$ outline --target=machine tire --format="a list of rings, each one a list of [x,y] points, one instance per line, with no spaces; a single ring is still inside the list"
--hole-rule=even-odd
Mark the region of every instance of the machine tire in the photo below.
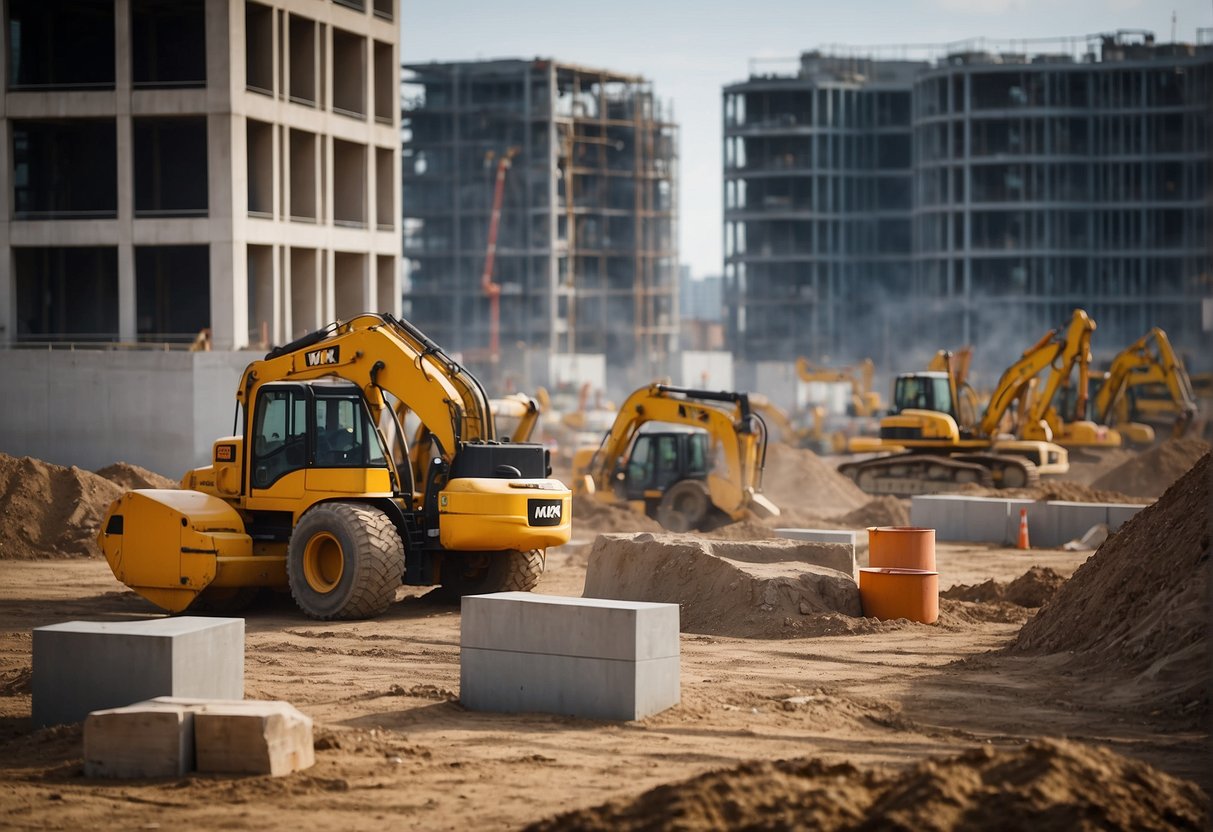
[[[657,507],[656,518],[663,528],[675,532],[684,532],[700,529],[707,518],[712,505],[706,485],[700,480],[687,479],[679,481],[668,488]]]
[[[458,598],[464,595],[515,591],[528,592],[536,587],[545,567],[545,552],[536,549],[527,551],[511,550],[500,552],[468,554],[447,553],[443,556],[441,584],[447,595]]]
[[[310,617],[322,620],[370,618],[383,613],[394,599],[396,589],[401,585],[404,568],[403,542],[388,516],[374,507],[355,503],[329,502],[313,507],[303,517],[291,535],[287,564],[288,578],[291,594],[299,608]]]
[[[251,605],[259,594],[261,587],[252,586],[240,587],[217,587],[211,586],[203,590],[187,607],[184,613],[194,615],[230,615],[243,611]]]

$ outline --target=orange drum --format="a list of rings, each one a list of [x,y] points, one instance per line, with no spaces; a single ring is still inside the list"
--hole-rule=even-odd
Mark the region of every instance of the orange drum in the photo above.
[[[859,569],[859,591],[864,616],[886,620],[903,618],[926,624],[936,623],[939,613],[938,572],[925,570],[869,567]]]
[[[890,526],[886,527],[869,527],[869,566],[876,568],[890,568],[932,571],[936,570],[935,545],[935,530],[931,528]]]

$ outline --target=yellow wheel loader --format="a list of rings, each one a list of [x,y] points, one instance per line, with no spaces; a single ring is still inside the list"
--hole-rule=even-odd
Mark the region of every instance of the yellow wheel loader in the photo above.
[[[372,617],[385,611],[400,584],[441,585],[458,594],[533,589],[543,568],[545,549],[569,540],[571,492],[551,477],[548,455],[542,446],[497,441],[489,400],[478,381],[412,324],[388,315],[365,314],[327,327],[274,350],[247,367],[237,388],[237,434],[214,441],[211,465],[186,473],[179,490],[144,489],[128,492],[111,506],[97,538],[117,579],[169,612],[239,607],[260,587],[288,589],[304,614],[320,619]],[[397,412],[412,411],[427,429],[427,457],[410,454]]]
[[[767,440],[765,421],[752,409],[745,393],[718,392],[653,384],[636,390],[624,403],[599,448],[585,464],[575,470],[574,486],[604,503],[625,505],[654,519],[670,531],[686,531],[719,525],[722,519],[739,520],[752,513],[760,517],[779,516],[779,509],[760,492]]]

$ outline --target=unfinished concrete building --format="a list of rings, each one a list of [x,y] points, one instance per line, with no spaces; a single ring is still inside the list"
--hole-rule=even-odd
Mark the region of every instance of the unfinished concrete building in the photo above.
[[[1023,343],[1066,320],[1074,307],[1086,307],[1099,326],[1092,343],[1097,356],[1108,357],[1158,325],[1193,361],[1211,367],[1208,347],[1213,311],[1213,45],[1156,44],[1148,32],[1123,32],[1069,41],[1047,42],[1032,53],[977,48],[955,51],[916,79],[914,90],[915,190],[915,296],[931,301],[911,327],[918,333],[949,332],[953,343]]]
[[[879,307],[884,298],[904,297],[909,291],[911,242],[911,90],[914,76],[925,63],[846,58],[806,52],[792,75],[760,75],[724,88],[725,280],[730,342],[738,357],[755,361],[812,356],[868,355],[890,337]]]
[[[624,386],[630,367],[645,377],[668,372],[667,360],[677,347],[677,129],[667,108],[644,78],[541,59],[426,64],[406,66],[403,163],[405,302],[409,315],[439,343],[462,352],[471,365],[517,383],[545,383],[551,355],[605,354],[610,373]],[[500,213],[491,274],[485,274],[494,201],[500,180]],[[492,286],[499,287],[498,360],[493,359]]]
[[[4,5],[5,60],[0,63],[0,170],[0,343],[189,343],[206,329],[216,350],[280,342],[341,316],[369,310],[399,311],[399,0],[61,0],[8,0]]]
[[[1147,32],[1033,43],[1031,52],[983,43],[920,48],[922,63],[805,54],[793,75],[759,75],[725,88],[725,265],[732,346],[746,360],[789,359],[801,354],[852,361],[870,355],[883,367],[916,367],[938,348],[976,343],[978,363],[993,371],[1046,330],[1063,323],[1075,306],[1086,307],[1098,323],[1095,351],[1109,356],[1156,325],[1163,327],[1197,365],[1209,362],[1208,339],[1213,326],[1213,127],[1213,32],[1206,32],[1203,44],[1155,44]],[[886,47],[889,54],[915,54],[910,47]]]

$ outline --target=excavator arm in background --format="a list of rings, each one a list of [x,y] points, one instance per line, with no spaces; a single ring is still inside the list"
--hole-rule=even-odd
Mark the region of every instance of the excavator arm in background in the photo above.
[[[1120,352],[1113,360],[1107,378],[1096,393],[1093,407],[1096,420],[1109,425],[1123,412],[1124,417],[1131,416],[1127,407],[1119,407],[1132,387],[1154,384],[1163,385],[1170,395],[1170,408],[1175,417],[1173,436],[1182,436],[1197,412],[1196,397],[1188,373],[1163,330],[1156,327]]]
[[[516,425],[508,438],[513,443],[529,442],[543,412],[537,400],[521,393],[516,393],[500,398],[490,399],[490,407],[494,420],[501,419],[512,421]]]
[[[613,481],[620,463],[625,457],[643,425],[656,422],[701,429],[707,433],[712,447],[711,459],[718,450],[723,459],[723,472],[714,469],[707,474],[707,491],[714,506],[734,519],[740,519],[748,510],[762,516],[777,516],[780,510],[760,493],[767,439],[765,422],[751,408],[747,394],[709,391],[653,384],[634,391],[620,408],[614,423],[582,474],[583,488],[603,501],[613,501]]]

